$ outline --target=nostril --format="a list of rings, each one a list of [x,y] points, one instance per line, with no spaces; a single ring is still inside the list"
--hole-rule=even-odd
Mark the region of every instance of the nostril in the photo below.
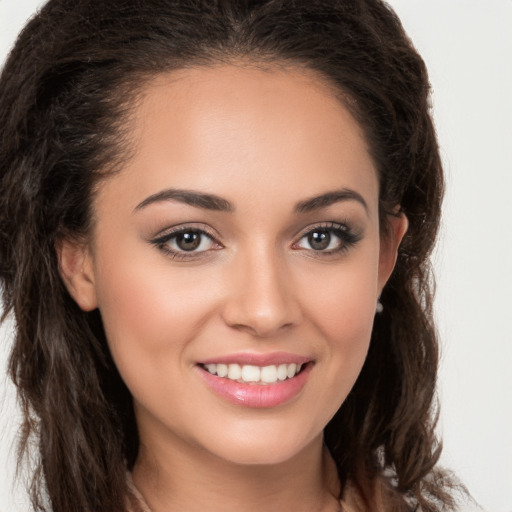
[[[247,333],[254,337],[263,339],[271,337],[285,330],[293,328],[295,324],[293,322],[289,322],[284,324],[272,325],[267,324],[269,323],[257,322],[249,322],[245,324],[239,323],[235,324],[231,324],[228,322],[226,322],[230,328]]]
[[[285,302],[270,304],[268,302],[262,305],[258,305],[254,301],[239,299],[233,301],[225,306],[222,316],[225,323],[233,329],[246,332],[254,336],[263,338],[271,336],[284,330],[290,329],[300,323],[301,318],[300,309],[291,302],[287,303]]]

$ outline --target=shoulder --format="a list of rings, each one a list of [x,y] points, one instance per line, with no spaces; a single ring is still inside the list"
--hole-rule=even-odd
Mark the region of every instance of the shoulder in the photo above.
[[[378,478],[373,486],[372,508],[368,508],[367,500],[365,500],[356,486],[350,483],[346,486],[340,505],[342,512],[391,512],[407,510],[418,512],[424,511],[419,505],[413,503],[403,496],[401,499],[397,493],[392,491],[387,484]],[[435,510],[450,510],[450,512],[487,512],[478,505],[467,491],[463,492],[454,492],[453,497],[455,504],[447,509],[442,504]]]

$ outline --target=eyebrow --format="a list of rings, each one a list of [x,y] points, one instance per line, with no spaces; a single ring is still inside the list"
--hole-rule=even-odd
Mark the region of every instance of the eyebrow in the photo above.
[[[300,201],[295,207],[295,213],[305,213],[327,207],[338,202],[349,201],[357,201],[363,206],[367,214],[369,213],[368,205],[362,196],[354,190],[343,188],[343,189],[332,191]]]
[[[165,189],[148,197],[136,206],[135,211],[140,210],[154,203],[172,200],[177,201],[195,207],[215,211],[230,212],[234,212],[235,208],[233,204],[227,200],[216,195],[195,191],[179,189]],[[324,208],[336,203],[351,200],[359,202],[364,208],[367,213],[369,211],[367,203],[359,193],[350,189],[343,188],[339,190],[331,191],[303,200],[297,203],[294,209],[295,212],[301,214]]]
[[[234,206],[228,201],[216,195],[194,191],[178,189],[166,189],[148,197],[136,206],[135,210],[139,210],[144,208],[153,203],[173,200],[196,207],[204,209],[216,211],[231,212],[235,210]]]

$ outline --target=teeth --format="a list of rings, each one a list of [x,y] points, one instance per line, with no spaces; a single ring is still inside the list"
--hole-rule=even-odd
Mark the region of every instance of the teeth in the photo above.
[[[228,366],[228,372],[227,377],[231,380],[237,380],[241,379],[242,375],[242,371],[241,367],[237,364],[231,364],[229,365]]]
[[[228,374],[228,366],[224,364],[219,364],[215,365],[211,365],[213,366],[217,366],[216,371],[210,373],[218,373],[216,374],[220,377],[226,377]]]
[[[277,369],[275,365],[271,365],[273,366],[268,366],[261,368],[261,381],[264,383],[275,383],[277,380]]]
[[[205,365],[205,367],[208,371],[208,372],[212,374],[216,374],[217,372],[217,366],[221,366],[220,365],[212,364],[207,364],[209,365]]]
[[[289,365],[287,371],[287,376],[288,378],[292,378],[296,373],[297,365],[292,363],[292,364]]]
[[[286,364],[282,364],[277,367],[277,379],[280,381],[284,381],[287,377],[288,372],[288,368]]]
[[[259,382],[260,380],[261,371],[259,367],[250,365],[244,365],[242,368],[241,373],[241,377],[243,381],[248,382]]]
[[[302,364],[298,365],[294,363],[287,364],[273,365],[262,367],[251,365],[228,364],[209,364],[204,366],[207,371],[212,374],[221,377],[240,382],[251,383],[256,383],[271,384],[291,378],[298,374],[302,368]]]

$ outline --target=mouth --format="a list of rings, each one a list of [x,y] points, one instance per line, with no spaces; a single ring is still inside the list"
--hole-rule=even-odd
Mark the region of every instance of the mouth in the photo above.
[[[211,363],[200,365],[208,372],[221,378],[225,378],[239,383],[261,385],[271,385],[291,379],[300,373],[304,366],[302,363],[297,364],[295,363],[262,366],[250,365],[243,365],[235,363],[228,364],[220,363]]]
[[[313,360],[303,357],[282,354],[277,356],[259,356],[251,355],[227,357],[217,361],[211,360],[198,363],[197,367],[204,382],[216,395],[236,405],[254,408],[270,408],[289,402],[299,395],[306,384],[314,364]]]

